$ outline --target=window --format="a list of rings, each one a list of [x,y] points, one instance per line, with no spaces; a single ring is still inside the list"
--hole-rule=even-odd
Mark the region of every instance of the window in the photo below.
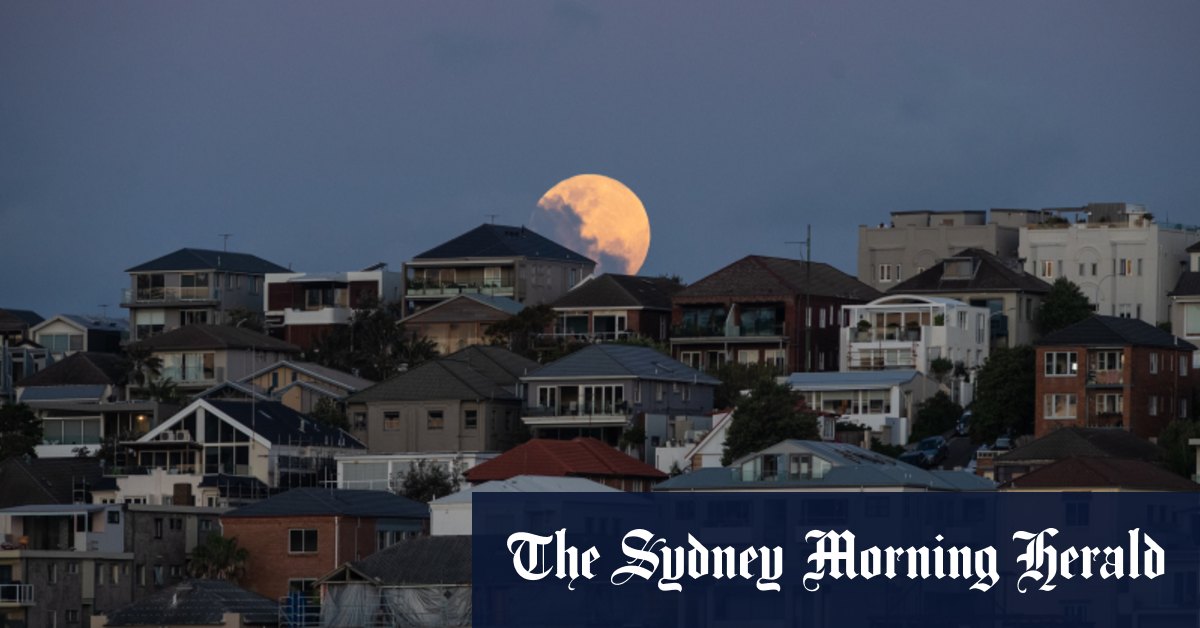
[[[1123,411],[1123,394],[1100,394],[1096,396],[1096,411],[1100,414],[1121,414]]]
[[[890,264],[880,264],[878,268],[878,281],[881,283],[888,283],[893,281],[893,266]]]
[[[67,562],[67,574],[79,574],[79,564],[76,562]]]
[[[97,584],[102,586],[106,584],[108,569],[102,564],[97,566],[96,571],[96,580]]]
[[[107,524],[120,524],[121,520],[120,514],[121,514],[119,510],[109,510],[107,513]]]
[[[826,327],[826,309],[821,309],[819,313],[819,327],[823,329]]]
[[[483,283],[484,287],[501,287],[501,267],[484,267]],[[569,286],[573,286],[576,282],[576,269],[571,269],[569,273]]]
[[[1149,369],[1151,374],[1157,374],[1159,370],[1159,357],[1157,352],[1151,352],[1149,355]]]
[[[1179,418],[1188,418],[1188,400],[1185,398],[1180,398],[1180,411]]]
[[[67,623],[71,624],[75,624],[79,623],[79,611],[74,609],[70,609],[65,611],[65,618]]]
[[[1123,370],[1123,351],[1101,351],[1093,354],[1093,370],[1098,371],[1119,371]]]
[[[396,411],[390,411],[388,412],[384,412],[382,429],[385,431],[397,431],[401,429],[400,413]]]
[[[154,530],[154,539],[163,539],[164,522],[162,518],[156,518],[153,520]]]
[[[147,581],[146,576],[147,571],[145,564],[139,564],[137,567],[137,580],[139,586],[146,586]]]
[[[538,407],[554,409],[557,408],[557,395],[558,391],[557,387],[549,386],[542,386],[538,388]]]
[[[740,364],[753,364],[758,362],[758,350],[754,349],[748,350],[738,350],[737,355],[737,362]]]
[[[697,369],[701,368],[701,352],[697,351],[682,351],[680,354],[680,361],[692,368]]]
[[[1150,395],[1148,398],[1148,412],[1149,416],[1158,416],[1158,397],[1154,395]]]
[[[642,383],[635,381],[633,385],[633,403],[637,404],[641,404],[642,390]]]
[[[1059,394],[1048,394],[1044,396],[1045,410],[1044,414],[1046,419],[1072,419],[1077,417],[1077,398],[1075,393]]]
[[[1188,361],[1186,355],[1180,355],[1179,358],[1179,372],[1180,376],[1186,377],[1188,374]]]
[[[682,401],[690,401],[691,395],[691,386],[685,384],[682,388],[681,395]]]
[[[263,285],[263,277],[256,277],[254,281],[253,294],[258,295],[262,293]]]
[[[1047,352],[1045,355],[1045,360],[1044,375],[1052,377],[1069,377],[1077,375],[1078,369],[1078,361],[1076,352]]]
[[[1043,278],[1049,278],[1054,277],[1054,262],[1051,260],[1045,260],[1039,263],[1039,276]]]
[[[665,385],[661,382],[655,382],[655,397],[656,401],[663,401],[665,393]]]
[[[178,517],[172,517],[169,521],[169,529],[178,531],[183,529],[183,519]]]
[[[208,310],[180,310],[181,321],[181,325],[204,324],[208,323]]]
[[[118,585],[120,581],[121,570],[119,565],[115,564],[111,566],[111,581],[113,585]]]
[[[318,548],[318,531],[315,529],[291,529],[289,532],[289,553],[315,553]]]
[[[764,363],[780,367],[786,366],[786,351],[783,349],[768,349],[764,351]]]
[[[212,521],[208,519],[200,519],[198,522],[198,527],[199,531],[204,532],[211,531],[212,527]]]
[[[478,414],[477,410],[464,410],[464,429],[477,429],[478,425]]]
[[[1133,259],[1122,258],[1117,260],[1116,274],[1119,276],[1129,276],[1133,274]]]
[[[444,428],[444,411],[440,410],[427,410],[427,429],[432,430],[440,430]]]
[[[83,347],[83,334],[40,334],[37,339],[38,343],[51,353],[61,353],[82,351]]]

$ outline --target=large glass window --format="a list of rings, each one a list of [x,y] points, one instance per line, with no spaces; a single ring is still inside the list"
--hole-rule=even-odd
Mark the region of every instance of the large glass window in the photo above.
[[[60,353],[80,351],[83,349],[83,334],[64,334],[42,334],[38,336],[38,343],[42,345],[46,350],[52,353]]]
[[[1044,374],[1047,376],[1075,376],[1078,371],[1078,363],[1077,352],[1047,352],[1045,355],[1045,361]]]
[[[48,418],[42,421],[43,433],[43,443],[50,444],[76,445],[81,444],[97,444],[101,442],[101,422],[99,418]]]
[[[1188,336],[1200,336],[1200,304],[1185,304],[1183,313],[1184,315],[1184,333]]]
[[[1073,393],[1065,394],[1048,394],[1044,396],[1044,416],[1048,419],[1072,419],[1077,417],[1077,396]]]

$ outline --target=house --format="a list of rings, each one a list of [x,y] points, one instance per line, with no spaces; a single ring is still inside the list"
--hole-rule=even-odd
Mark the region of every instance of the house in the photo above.
[[[486,344],[486,333],[489,327],[506,320],[520,312],[524,307],[513,298],[474,293],[467,293],[450,297],[402,319],[405,330],[418,336],[427,338],[435,343],[440,354],[445,355],[473,345]]]
[[[261,314],[263,310],[264,277],[268,273],[288,273],[288,269],[251,254],[191,248],[184,248],[127,269],[130,279],[129,287],[122,291],[121,306],[130,310],[131,341],[138,341],[188,325],[220,325],[228,322],[227,311],[235,309]]]
[[[283,341],[248,329],[224,325],[193,324],[141,340],[135,346],[146,349],[162,360],[161,378],[170,378],[184,395],[200,393],[216,384],[227,381],[237,381],[265,367],[296,356],[300,348]]]
[[[91,504],[91,490],[101,479],[103,472],[100,462],[94,458],[67,457],[61,458],[27,458],[23,456],[14,456],[0,462],[0,508],[38,504]]]
[[[315,363],[289,359],[285,359],[260,369],[241,378],[238,383],[258,393],[280,402],[298,412],[311,413],[322,399],[328,399],[344,410],[345,401],[349,396],[372,386],[375,382]]]
[[[722,411],[715,411],[712,416],[712,425],[710,429],[693,431],[680,440],[669,440],[665,445],[655,449],[655,467],[666,473],[686,472],[707,467],[720,467],[724,452],[725,439],[728,428],[734,414],[734,409]]]
[[[1187,268],[1180,276],[1174,287],[1168,294],[1170,301],[1170,317],[1171,329],[1175,335],[1200,347],[1200,240],[1187,248],[1188,257]],[[1200,368],[1200,351],[1193,354],[1192,368]]]
[[[1124,460],[1135,460],[1156,464],[1162,461],[1165,452],[1155,444],[1121,429],[1104,428],[1063,427],[1007,452],[995,456],[993,464],[994,479],[1001,484],[1006,484],[1038,469],[1068,458],[1106,458]]]
[[[224,536],[236,538],[241,546],[251,549],[240,585],[270,599],[279,599],[293,591],[307,595],[312,594],[315,582],[333,568],[349,561],[358,561],[407,537],[423,534],[428,528],[429,511],[427,505],[388,492],[315,488],[297,488],[226,513],[220,517]]]
[[[676,476],[655,486],[655,492],[744,492],[748,491],[809,492],[847,491],[865,492],[992,491],[995,487],[990,481],[968,473],[957,471],[924,470],[883,455],[849,444],[818,441],[786,440],[763,450],[743,456],[726,468],[705,468]]]
[[[925,270],[891,287],[889,293],[942,297],[989,309],[990,345],[1010,347],[1032,344],[1037,334],[1035,319],[1044,297],[1050,290],[1050,284],[1025,271],[1019,260],[1012,258],[1001,258],[983,249],[968,248],[941,259]]]
[[[91,618],[90,628],[126,627],[131,628],[157,628],[161,626],[219,626],[233,628],[256,626],[278,627],[279,623],[279,606],[277,602],[243,589],[229,580],[186,580],[124,607]]]
[[[183,581],[188,557],[198,542],[217,529],[219,509],[105,504],[40,504],[0,509],[0,574],[14,594],[15,604],[0,604],[0,621],[29,626],[67,626],[83,624],[92,614],[106,614]]]
[[[594,438],[577,438],[570,440],[541,439],[535,438],[467,471],[466,479],[473,484],[504,480],[523,475],[585,478],[613,488],[630,492],[646,492],[655,483],[667,478],[666,474]]]
[[[1157,222],[1144,206],[1124,203],[1094,203],[1081,207],[1048,209],[1054,218],[1042,224],[1025,226],[1021,229],[1019,255],[1029,272],[1050,283],[1062,276],[1074,282],[1093,303],[1098,314],[1140,319],[1154,326],[1168,320],[1168,294],[1176,284],[1185,267],[1187,248],[1195,242],[1200,232],[1198,227]]]
[[[555,314],[553,329],[545,336],[551,339],[579,340],[589,342],[615,340],[633,337],[645,338],[657,342],[668,341],[671,322],[671,296],[684,287],[679,282],[665,277],[654,278],[615,274],[604,274],[597,277],[590,276],[550,304]]]
[[[317,422],[276,401],[253,401],[197,399],[136,440],[121,443],[119,452],[124,462],[109,471],[108,482],[93,490],[95,500],[133,503],[218,506],[230,503],[230,498],[262,498],[269,490],[317,485],[335,474],[333,456],[362,450],[364,446],[346,432]]]
[[[29,329],[35,342],[42,346],[56,360],[77,352],[91,352],[120,353],[122,344],[129,338],[128,320],[102,317],[61,314],[43,321]]]
[[[49,358],[48,352],[40,345],[33,341],[29,330],[44,320],[41,316],[32,311],[7,308],[0,308],[0,403],[14,400],[16,385],[23,379],[32,375],[45,366]]]
[[[431,451],[427,452],[373,453],[341,455],[336,457],[337,469],[337,487],[344,489],[382,490],[400,492],[405,477],[413,467],[423,461],[429,465],[439,466],[446,470],[448,475],[461,483],[465,481],[465,472],[483,462],[498,457],[499,451]]]
[[[1155,492],[1200,491],[1200,484],[1179,476],[1158,465],[1143,460],[1102,457],[1070,457],[1059,460],[1026,473],[999,486],[998,490],[1008,492],[1012,491],[1069,492],[1081,491],[1092,492]]]
[[[537,305],[551,302],[595,270],[595,262],[525,227],[484,224],[416,256],[404,265],[406,314],[411,314],[454,295],[472,293],[510,298],[524,305]]]
[[[265,276],[266,288],[261,306],[265,312],[265,326],[269,334],[307,350],[313,347],[317,340],[335,328],[348,325],[355,310],[370,304],[400,302],[402,295],[403,273],[386,270],[386,264],[379,264],[360,271],[325,273],[268,272]]]
[[[904,370],[864,371],[829,373],[794,373],[787,377],[786,384],[802,395],[805,405],[810,409],[834,418],[868,427],[876,439],[886,444],[903,445],[908,443],[913,422],[920,404],[940,390],[938,383],[915,370]],[[822,437],[826,440],[833,440],[834,426],[831,421],[823,426]]]
[[[672,356],[693,368],[711,370],[727,362],[775,365],[783,372],[838,370],[840,315],[842,306],[865,303],[880,296],[878,291],[828,264],[762,256],[747,256],[699,280],[673,295],[671,344]]]
[[[320,610],[320,626],[411,626],[415,627],[468,626],[472,623],[472,546],[470,536],[437,536],[406,539],[363,559],[340,566],[317,581],[323,592]]]
[[[898,211],[890,213],[890,223],[882,223],[876,227],[858,226],[858,279],[880,291],[888,291],[896,285],[933,267],[942,260],[965,248],[979,249],[1003,259],[1015,259],[1018,254],[1021,227],[1044,220],[1043,212],[1021,209],[991,209],[990,216],[984,211]]]
[[[990,344],[989,312],[986,308],[974,306],[949,298],[896,294],[890,294],[863,305],[843,307],[848,325],[842,329],[842,371],[898,369],[913,369],[930,375],[933,361],[941,358],[969,369],[981,366],[988,356]]]
[[[7,308],[0,308],[0,345],[6,346],[15,345],[24,340],[33,339],[30,330],[45,320],[40,315],[30,310]]]
[[[481,493],[617,493],[619,490],[592,480],[576,477],[558,477],[527,475],[518,475],[505,480],[491,481],[476,485],[437,499],[430,502],[431,520],[431,536],[472,535],[473,495]],[[546,513],[553,520],[559,520],[552,514]]]
[[[1035,435],[1040,437],[1062,427],[1120,427],[1142,438],[1155,438],[1172,419],[1191,417],[1194,410],[1189,407],[1200,379],[1200,374],[1191,365],[1195,346],[1139,319],[1094,315],[1084,320],[1044,336],[1036,345],[1036,372]]]
[[[501,451],[519,442],[521,431],[519,416],[522,400],[519,393],[519,377],[539,367],[536,363],[501,347],[474,345],[449,355],[430,360],[346,398],[353,433],[361,437],[372,453],[458,451]]]

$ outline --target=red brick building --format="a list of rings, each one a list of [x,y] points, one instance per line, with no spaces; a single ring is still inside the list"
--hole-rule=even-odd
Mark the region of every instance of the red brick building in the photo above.
[[[531,475],[561,477],[582,477],[623,491],[646,492],[657,482],[667,479],[666,474],[594,438],[579,437],[571,440],[533,439],[467,471],[464,477],[473,484],[496,480],[506,480],[519,475]]]
[[[1190,361],[1195,346],[1143,321],[1132,319],[1096,315],[1046,336],[1036,344],[1036,376],[1035,435],[1039,437],[1062,427],[1120,427],[1142,438],[1155,438],[1168,423],[1176,418],[1191,418],[1196,410],[1191,407],[1200,378]]]
[[[383,491],[301,488],[279,494],[269,499],[239,508],[222,516],[223,536],[237,538],[239,546],[249,551],[245,574],[238,584],[269,599],[279,599],[296,590],[308,595],[315,580],[347,562],[360,560],[407,537],[423,534],[428,530],[429,509],[427,505]]]
[[[838,371],[842,306],[866,303],[882,296],[880,292],[828,264],[762,256],[747,256],[690,285],[673,296],[671,349],[673,357],[694,368],[712,369],[726,362],[775,364],[784,372]]]

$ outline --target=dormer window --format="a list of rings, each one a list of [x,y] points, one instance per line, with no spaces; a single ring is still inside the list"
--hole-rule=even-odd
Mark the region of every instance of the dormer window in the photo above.
[[[943,279],[968,279],[973,276],[974,266],[972,258],[964,259],[947,259],[944,265],[943,275]]]

